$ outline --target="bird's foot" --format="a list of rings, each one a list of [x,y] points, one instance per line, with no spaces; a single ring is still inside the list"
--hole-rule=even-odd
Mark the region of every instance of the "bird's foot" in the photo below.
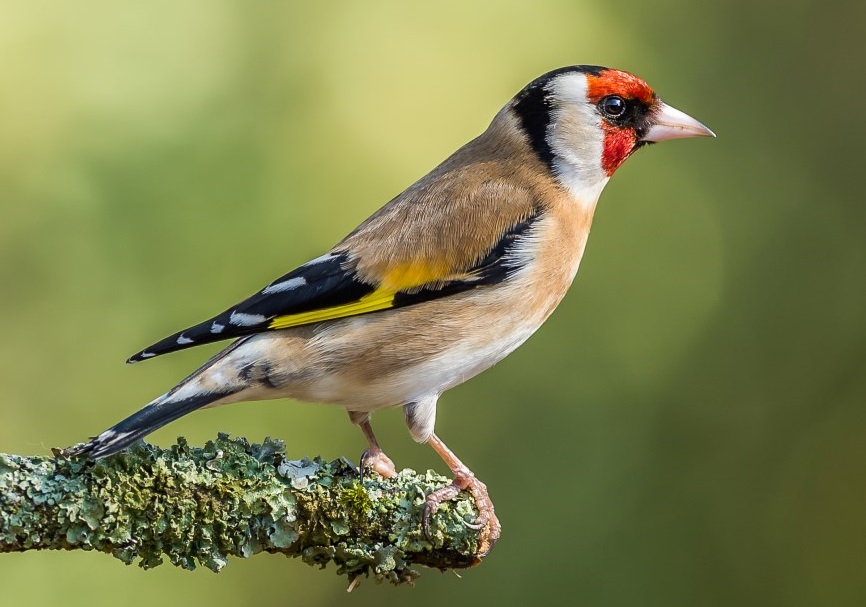
[[[501,525],[495,514],[494,507],[485,484],[476,478],[472,472],[467,469],[463,471],[458,471],[452,483],[431,493],[427,496],[422,519],[422,528],[427,539],[432,542],[430,530],[430,518],[439,508],[442,503],[456,498],[462,490],[468,490],[474,499],[479,515],[473,523],[463,523],[472,529],[481,530],[480,541],[478,553],[479,558],[485,556],[493,547],[500,536],[501,530]]]
[[[380,449],[371,447],[364,451],[361,457],[360,464],[360,468],[362,479],[366,470],[373,470],[381,476],[389,479],[397,476],[396,468],[392,460]]]

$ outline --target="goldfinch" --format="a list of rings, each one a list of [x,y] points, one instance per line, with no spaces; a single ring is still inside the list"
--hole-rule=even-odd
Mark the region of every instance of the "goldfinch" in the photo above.
[[[599,195],[615,170],[635,151],[649,142],[714,134],[696,120],[662,102],[644,80],[623,71],[580,64],[551,71],[532,81],[501,109],[486,130],[384,206],[325,254],[278,278],[247,299],[209,319],[166,338],[133,355],[128,362],[136,362],[192,346],[228,339],[236,340],[169,391],[87,443],[67,450],[67,455],[100,458],[117,452],[166,424],[197,409],[241,401],[283,398],[340,405],[369,442],[361,463],[388,478],[395,475],[395,466],[381,450],[370,424],[373,411],[400,406],[413,439],[431,445],[455,475],[452,485],[428,495],[423,526],[441,503],[468,489],[476,501],[486,550],[499,538],[500,526],[486,488],[433,432],[439,395],[496,364],[531,336],[559,304],[578,270]]]

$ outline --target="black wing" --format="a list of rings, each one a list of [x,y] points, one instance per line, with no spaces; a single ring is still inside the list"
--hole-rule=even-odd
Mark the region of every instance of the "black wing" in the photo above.
[[[374,291],[375,287],[357,280],[352,270],[346,269],[348,254],[342,253],[324,255],[273,281],[263,289],[245,300],[208,320],[167,337],[130,357],[127,362],[133,363],[167,353],[195,346],[265,331],[273,319],[292,313],[302,313],[324,308],[338,307],[358,300]]]
[[[482,259],[459,275],[425,285],[415,285],[401,291],[387,291],[359,279],[347,252],[333,252],[318,258],[283,276],[239,304],[204,322],[172,335],[131,356],[127,362],[132,363],[190,347],[252,334],[411,305],[500,282],[523,266],[524,261],[519,254],[519,244],[529,233],[539,216],[536,210],[527,218],[511,226]]]

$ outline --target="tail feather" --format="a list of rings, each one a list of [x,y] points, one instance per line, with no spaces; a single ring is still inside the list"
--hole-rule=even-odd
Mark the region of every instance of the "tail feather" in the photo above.
[[[179,399],[175,397],[176,392],[172,391],[154,401],[109,429],[82,445],[65,450],[64,454],[71,457],[84,456],[90,459],[97,459],[111,455],[126,448],[145,436],[167,424],[191,412],[228,396],[232,392],[203,392]]]

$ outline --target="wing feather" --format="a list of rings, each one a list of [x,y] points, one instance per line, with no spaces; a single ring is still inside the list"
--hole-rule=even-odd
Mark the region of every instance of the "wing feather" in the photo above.
[[[271,329],[270,324],[277,318],[293,314],[309,320],[287,325],[315,323],[317,317],[326,316],[316,311],[340,309],[345,306],[355,305],[377,290],[374,286],[357,279],[347,253],[331,253],[316,259],[277,279],[252,296],[208,320],[169,336],[130,357],[127,362],[136,362],[170,352],[195,346],[256,333]]]
[[[271,330],[283,329],[411,305],[498,283],[523,266],[522,246],[542,216],[542,210],[527,191],[507,191],[502,180],[489,180],[468,188],[468,194],[461,197],[453,192],[432,192],[423,190],[423,181],[403,194],[363,224],[330,252],[281,277],[237,305],[206,321],[170,336],[133,355],[127,362],[135,362],[189,347]],[[447,208],[436,208],[434,216],[419,220],[419,208],[429,208],[428,195],[446,196]],[[407,246],[415,239],[416,248]]]

